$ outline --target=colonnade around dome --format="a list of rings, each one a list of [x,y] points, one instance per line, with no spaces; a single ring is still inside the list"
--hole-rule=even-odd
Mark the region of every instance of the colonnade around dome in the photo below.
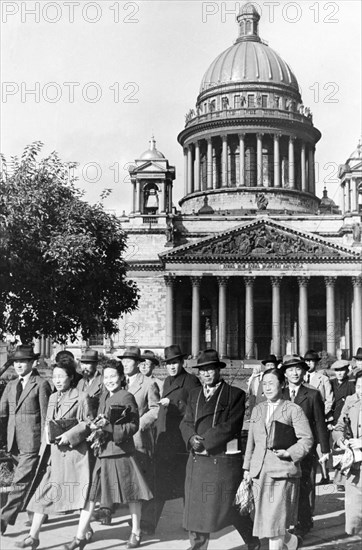
[[[208,134],[193,141],[189,140],[184,147],[184,196],[200,191],[205,191],[227,187],[260,187],[294,189],[315,194],[315,164],[314,160],[315,146],[296,136],[283,134],[279,131],[273,133],[269,131],[260,131],[254,129],[250,131],[223,133],[213,136]]]

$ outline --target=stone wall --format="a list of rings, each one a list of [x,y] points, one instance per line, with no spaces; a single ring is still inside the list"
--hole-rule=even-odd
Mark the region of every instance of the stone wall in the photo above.
[[[165,300],[165,285],[163,276],[155,275],[133,276],[130,273],[130,277],[136,282],[140,292],[140,297],[138,307],[139,308],[126,315],[120,320],[120,332],[114,343],[117,347],[134,346],[140,346],[144,348],[148,348],[158,352],[162,350],[165,344],[165,313],[166,309]]]

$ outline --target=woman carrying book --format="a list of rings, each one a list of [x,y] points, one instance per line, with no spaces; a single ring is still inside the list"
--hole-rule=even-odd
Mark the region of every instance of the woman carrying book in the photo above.
[[[149,489],[142,473],[133,456],[135,452],[133,436],[139,429],[139,416],[136,402],[134,396],[122,388],[124,379],[122,363],[110,359],[103,367],[103,382],[106,390],[101,395],[97,416],[91,424],[92,433],[89,438],[98,458],[95,466],[88,500],[81,513],[76,537],[71,543],[63,545],[62,550],[68,550],[83,549],[87,543],[86,535],[88,531],[96,500],[101,502],[101,507],[112,508],[114,504],[128,503],[132,522],[132,531],[125,548],[137,548],[141,541],[141,532],[140,525],[142,501],[151,499],[153,495]]]
[[[56,364],[53,368],[53,382],[57,393],[50,395],[47,412],[45,430],[45,436],[41,447],[39,464],[29,496],[32,494],[27,510],[34,513],[29,535],[22,541],[15,544],[19,548],[28,548],[35,550],[39,545],[39,535],[44,518],[48,514],[78,510],[84,506],[90,481],[89,448],[86,440],[89,430],[83,416],[84,410],[81,394],[74,386],[76,379],[76,373],[74,364],[70,362]]]
[[[334,441],[339,447],[345,451],[344,464],[343,470],[346,476],[345,487],[345,530],[347,534],[362,536],[362,478],[361,474],[362,456],[362,370],[356,373],[356,379],[355,394],[347,397],[336,426],[332,434]],[[344,427],[347,423],[348,430]]]
[[[284,374],[280,369],[273,368],[265,371],[262,378],[263,392],[267,400],[255,406],[252,413],[244,462],[244,479],[252,483],[255,505],[255,514],[253,535],[262,538],[269,538],[269,550],[297,549],[300,543],[297,537],[288,532],[289,526],[296,524],[299,481],[301,474],[300,461],[312,447],[313,438],[308,421],[303,411],[298,405],[282,399],[282,391],[285,385]]]

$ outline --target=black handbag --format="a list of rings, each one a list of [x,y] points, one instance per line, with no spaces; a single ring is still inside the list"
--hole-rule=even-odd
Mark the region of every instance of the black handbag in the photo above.
[[[128,406],[113,404],[115,405],[110,405],[109,414],[109,422],[113,425],[115,425],[125,423],[130,421],[131,415],[131,410],[130,406],[126,405]]]
[[[62,419],[52,420],[54,419],[49,420],[48,427],[49,443],[56,443],[56,438],[60,436],[67,431],[78,424],[78,418],[71,418],[69,419]]]
[[[267,445],[268,449],[277,450],[285,450],[295,444],[298,440],[295,433],[293,426],[288,425],[278,421],[274,420],[271,424],[270,430],[268,436],[268,440]]]

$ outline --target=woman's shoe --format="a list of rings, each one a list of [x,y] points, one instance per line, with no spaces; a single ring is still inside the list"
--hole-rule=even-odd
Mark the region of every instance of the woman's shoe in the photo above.
[[[130,549],[131,548],[135,548],[139,547],[142,539],[142,535],[136,535],[135,533],[131,533],[130,537],[126,544],[126,548]]]
[[[112,519],[112,513],[110,509],[108,508],[103,508],[102,511],[102,518],[100,522],[103,525],[111,525]]]
[[[88,530],[85,535],[85,536],[87,543],[91,542],[92,538],[93,538],[94,532],[92,528],[90,526]]]
[[[62,546],[62,550],[77,550],[75,549],[83,550],[86,545],[88,542],[86,538],[84,539],[79,539],[76,537],[74,537],[73,541],[70,543],[66,544]]]
[[[20,542],[16,542],[15,545],[18,548],[27,548],[32,550],[36,550],[36,549],[39,545],[40,544],[39,539],[34,538],[29,535],[24,540]]]
[[[290,536],[295,537],[296,540],[291,539],[288,544],[284,543],[283,546],[283,550],[297,550],[301,548],[303,544],[303,540],[302,537],[295,535],[291,534],[293,535]]]

